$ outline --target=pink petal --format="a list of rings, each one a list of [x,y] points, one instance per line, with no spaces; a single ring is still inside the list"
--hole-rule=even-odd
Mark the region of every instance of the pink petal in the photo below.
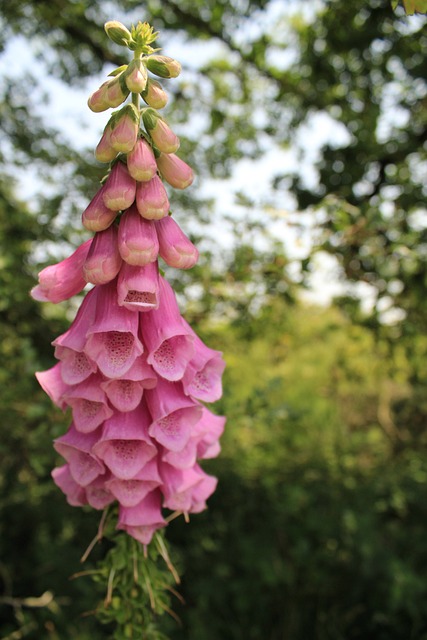
[[[176,268],[189,269],[195,265],[199,256],[198,250],[182,231],[177,223],[173,220],[171,216],[166,216],[160,220],[155,221],[159,244],[159,251],[162,258],[168,265]]]
[[[117,227],[111,226],[107,229],[97,233],[94,238],[87,257],[83,267],[83,271],[86,281],[96,285],[106,284],[115,278],[119,272],[122,262],[117,243],[118,239]]]
[[[155,531],[167,524],[163,518],[161,512],[161,495],[159,490],[155,490],[150,493],[139,503],[132,507],[120,507],[118,524],[116,528],[125,530],[130,535],[145,545],[149,544]]]
[[[134,203],[136,192],[136,182],[129,174],[126,166],[119,160],[113,167],[109,176],[104,186],[103,199],[105,206],[114,211],[124,210],[130,207]]]
[[[129,507],[137,505],[145,496],[156,488],[161,485],[162,481],[158,473],[157,465],[157,461],[154,457],[152,460],[148,461],[142,469],[137,473],[135,477],[129,480],[122,480],[118,478],[112,478],[108,483],[108,488],[122,506]]]
[[[119,306],[117,302],[116,281],[97,287],[98,293],[98,304],[94,321],[87,334],[87,339],[85,347],[85,352],[90,359],[96,362],[101,372],[109,378],[120,378],[131,368],[137,357],[143,353],[143,347],[138,337],[138,319],[137,315]]]
[[[132,266],[124,262],[119,275],[117,287],[118,299],[118,304],[131,311],[147,311],[158,308],[159,303],[159,282],[157,262],[153,262],[141,267],[136,266]]]
[[[38,381],[43,390],[48,394],[54,404],[63,410],[66,408],[66,404],[63,399],[63,395],[70,387],[62,379],[61,371],[62,363],[58,363],[51,368],[42,372],[36,372],[35,374]]]
[[[87,502],[85,490],[74,480],[71,474],[69,465],[67,464],[53,469],[51,474],[55,483],[63,492],[67,498],[67,502],[72,506],[84,506]]]
[[[79,433],[72,424],[69,430],[62,436],[54,441],[54,447],[59,454],[69,463],[69,467],[72,478],[81,486],[85,487],[93,481],[99,475],[104,472],[105,467],[96,456],[91,453],[93,445],[98,441],[99,433],[93,432],[86,434]]]
[[[76,429],[83,433],[88,433],[94,430],[113,414],[112,409],[108,406],[105,393],[101,387],[101,379],[99,375],[92,375],[88,379],[72,388],[65,394],[64,398],[68,404],[72,407],[74,424]]]
[[[159,379],[156,387],[145,392],[146,401],[153,420],[148,433],[161,444],[171,451],[180,451],[185,447],[191,436],[192,427],[198,422],[202,413],[202,407],[184,395],[180,384]]]
[[[84,243],[70,256],[64,260],[56,264],[48,266],[38,274],[39,284],[31,290],[31,296],[35,299],[41,301],[48,301],[56,303],[66,300],[81,292],[86,285],[86,281],[83,275],[83,266],[91,246],[92,238]]]

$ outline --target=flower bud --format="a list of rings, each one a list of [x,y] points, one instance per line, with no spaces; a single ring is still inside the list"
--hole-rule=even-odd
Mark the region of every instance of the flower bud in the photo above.
[[[152,179],[157,174],[157,164],[152,149],[145,139],[138,138],[135,145],[127,157],[127,164],[129,173],[135,180],[144,182]]]
[[[199,254],[197,249],[183,232],[179,226],[169,215],[155,222],[155,224],[158,236],[160,256],[171,267],[183,269],[188,269],[194,266],[198,259]]]
[[[125,75],[125,79],[126,85],[129,90],[134,93],[140,93],[145,90],[147,82],[147,70],[141,59],[135,59],[128,65],[127,71]]]
[[[127,88],[123,78],[123,73],[108,82],[108,86],[106,88],[106,100],[109,106],[113,108],[117,107],[122,104],[129,94],[129,90]]]
[[[106,284],[115,278],[119,272],[122,263],[122,259],[119,252],[117,244],[118,235],[117,228],[113,225],[107,229],[97,233],[93,239],[89,252],[83,267],[83,273],[86,281],[96,285]]]
[[[95,152],[95,156],[98,161],[103,163],[107,163],[112,161],[117,155],[117,151],[112,147],[111,142],[111,130],[112,132],[110,121],[105,128],[102,136],[96,148]]]
[[[153,221],[142,218],[135,206],[131,207],[122,216],[120,220],[118,235],[118,247],[121,257],[129,264],[135,266],[143,266],[156,260],[158,255],[159,247],[155,224]]]
[[[142,217],[151,220],[157,220],[162,218],[168,214],[169,210],[169,202],[166,191],[160,178],[156,175],[148,182],[141,182],[137,183],[136,198],[136,205],[139,212]]]
[[[104,186],[103,200],[105,205],[110,209],[114,211],[124,210],[131,206],[135,200],[136,184],[135,180],[130,176],[125,165],[119,161],[114,166]]]
[[[82,222],[85,228],[93,232],[101,231],[108,228],[113,222],[116,217],[117,212],[110,209],[105,205],[103,197],[105,192],[105,184],[97,193],[83,213],[82,216]]]
[[[109,138],[111,147],[117,152],[129,153],[134,148],[137,138],[139,130],[139,116],[137,110],[133,104],[129,104],[120,111],[116,116],[111,126],[111,132]]]
[[[107,88],[111,81],[106,81],[90,96],[87,103],[90,109],[94,112],[98,113],[106,110],[110,107],[109,103],[107,99]]]
[[[132,41],[132,37],[130,32],[123,24],[118,21],[108,21],[104,26],[105,31],[110,39],[117,44],[122,46],[126,46]]]
[[[158,76],[164,78],[173,78],[177,77],[180,73],[181,67],[180,63],[172,58],[166,56],[158,55],[152,55],[146,58],[146,64],[149,71]]]
[[[161,175],[172,187],[179,189],[184,189],[193,183],[194,175],[191,167],[173,153],[169,154],[161,153],[156,162]]]
[[[151,107],[156,109],[160,109],[166,106],[168,99],[167,93],[163,89],[159,82],[155,80],[148,78],[145,90],[141,94],[145,102]]]
[[[168,153],[173,153],[178,149],[180,144],[178,136],[173,132],[165,121],[158,116],[154,109],[148,109],[143,112],[143,122],[155,145],[161,152]]]

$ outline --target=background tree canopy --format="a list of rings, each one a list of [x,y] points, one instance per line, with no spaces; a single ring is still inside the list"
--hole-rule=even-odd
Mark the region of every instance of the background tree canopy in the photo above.
[[[70,508],[49,477],[56,458],[50,442],[64,431],[68,418],[52,408],[32,374],[53,364],[52,339],[67,327],[73,305],[39,305],[27,296],[40,267],[67,254],[81,240],[80,215],[103,173],[84,137],[95,140],[105,122],[73,114],[77,129],[57,127],[57,97],[92,91],[106,72],[123,62],[121,50],[105,38],[103,23],[109,19],[149,21],[161,33],[160,46],[183,62],[183,74],[168,87],[171,97],[165,114],[181,138],[182,155],[197,169],[198,181],[187,193],[173,196],[176,214],[203,248],[199,265],[186,274],[167,273],[180,292],[187,317],[227,360],[224,396],[215,409],[229,416],[221,457],[208,467],[221,481],[208,511],[186,524],[174,521],[166,532],[175,547],[186,605],[175,604],[182,628],[173,619],[164,626],[171,638],[305,640],[376,639],[403,640],[427,638],[426,596],[427,414],[426,306],[427,212],[425,207],[427,70],[425,18],[393,11],[388,0],[157,1],[44,0],[1,3],[0,62],[10,60],[11,51],[22,51],[23,63],[3,66],[0,81],[0,267],[0,416],[2,425],[0,483],[0,634],[2,638],[103,639],[107,630],[82,612],[92,610],[103,594],[86,578],[69,581],[97,527],[99,514]],[[325,252],[331,255],[344,293],[326,308],[309,305],[304,295]],[[47,606],[36,608],[24,599],[48,592]],[[311,247],[302,257],[291,244],[300,239]],[[29,50],[35,63],[25,64]]]

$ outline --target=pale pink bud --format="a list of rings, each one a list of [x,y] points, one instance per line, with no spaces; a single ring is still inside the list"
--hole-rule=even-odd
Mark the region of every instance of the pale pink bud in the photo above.
[[[197,249],[182,231],[179,226],[169,215],[155,222],[159,244],[159,253],[163,260],[170,266],[183,269],[188,269],[194,266],[198,259],[199,253]]]
[[[118,248],[121,256],[128,264],[136,266],[143,266],[157,259],[159,248],[159,244],[154,221],[143,219],[135,207],[131,207],[122,215],[119,226],[118,239]]]
[[[109,139],[111,145],[116,152],[129,153],[134,147],[137,139],[139,128],[139,117],[134,106],[135,105],[129,105],[123,109],[123,114],[113,123]]]
[[[138,138],[134,147],[127,156],[127,164],[130,175],[137,181],[149,181],[157,174],[157,164],[152,149],[145,139]]]
[[[118,304],[128,310],[138,312],[150,311],[159,307],[159,285],[158,266],[156,262],[150,263],[142,267],[136,266],[132,266],[124,262],[120,271],[117,284]]]
[[[181,66],[179,62],[171,57],[160,55],[152,55],[146,58],[146,64],[149,71],[160,77],[165,78],[174,78],[178,76],[181,70]]]
[[[118,212],[112,210],[105,205],[104,200],[105,184],[97,193],[82,214],[82,223],[85,228],[93,232],[101,231],[107,229],[113,222]]]
[[[83,267],[83,271],[86,281],[96,285],[100,285],[105,284],[114,279],[119,272],[122,263],[122,259],[119,252],[117,244],[118,233],[116,226],[110,226],[108,229],[97,233],[94,238],[86,260]]]
[[[179,137],[175,134],[164,120],[157,118],[153,128],[149,129],[149,133],[155,145],[161,152],[168,153],[173,153],[179,148],[180,144]]]
[[[151,107],[156,109],[160,109],[166,106],[168,101],[168,97],[166,93],[158,81],[150,79],[148,79],[145,91],[141,93],[145,102]]]
[[[38,274],[39,284],[34,287],[31,291],[31,295],[35,300],[42,301],[48,301],[56,303],[66,300],[80,292],[84,287],[86,283],[83,274],[83,265],[89,252],[92,240],[89,240],[84,243],[70,256],[64,260],[56,264],[48,266]]]
[[[88,105],[90,109],[94,112],[101,112],[106,110],[110,107],[109,103],[107,99],[107,88],[110,84],[112,80],[104,82],[99,89],[92,93],[88,100]]]
[[[171,154],[165,153],[161,153],[156,162],[161,175],[172,187],[179,189],[184,189],[193,183],[194,176],[192,168],[172,152]]]
[[[112,131],[110,123],[108,123],[104,130],[103,134],[97,146],[95,151],[95,155],[96,159],[100,162],[107,163],[112,161],[117,155],[117,151],[112,147],[111,142],[111,133]]]
[[[120,75],[109,81],[106,90],[106,100],[108,103],[109,107],[115,108],[122,104],[129,94],[129,91],[126,86],[120,74]]]
[[[114,211],[124,210],[130,207],[133,203],[135,199],[136,187],[136,182],[129,174],[125,165],[119,161],[114,166],[104,186],[103,199],[105,205],[110,209]]]
[[[161,179],[156,175],[148,182],[141,182],[137,183],[136,196],[136,204],[138,211],[142,217],[151,220],[159,220],[168,214],[169,210],[169,202],[167,194]]]
[[[126,85],[129,90],[134,93],[141,93],[145,89],[147,82],[147,71],[145,66],[141,60],[137,59],[131,62],[128,67],[127,71],[125,75],[125,79]]]

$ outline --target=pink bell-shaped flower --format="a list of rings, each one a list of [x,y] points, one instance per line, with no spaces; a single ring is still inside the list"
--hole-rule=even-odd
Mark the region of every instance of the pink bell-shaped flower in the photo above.
[[[68,462],[70,472],[72,477],[80,486],[85,487],[101,474],[104,473],[105,468],[103,464],[92,452],[93,446],[98,442],[100,434],[97,431],[86,434],[78,432],[72,424],[67,432],[62,436],[54,441],[54,446],[57,452]]]
[[[138,182],[136,192],[136,204],[138,211],[142,217],[151,220],[158,220],[164,217],[168,214],[170,205],[166,191],[159,176],[155,175],[149,182]]]
[[[118,247],[118,234],[116,226],[111,226],[107,229],[97,233],[93,239],[90,249],[83,267],[83,271],[86,281],[96,285],[106,284],[115,278],[119,272],[122,264],[122,259]]]
[[[64,395],[64,399],[72,409],[74,426],[80,433],[88,433],[94,430],[113,414],[113,410],[108,405],[106,396],[104,391],[100,385],[102,379],[98,374],[94,374],[81,383],[70,388]]]
[[[119,478],[113,477],[108,483],[108,488],[122,506],[127,507],[135,506],[144,499],[146,495],[161,485],[162,481],[158,472],[157,463],[157,459],[153,458],[147,462],[137,474],[131,479],[124,480]]]
[[[131,311],[141,311],[146,312],[158,308],[159,304],[159,279],[157,262],[151,262],[142,267],[132,266],[124,262],[119,275],[117,284],[118,304]]]
[[[159,248],[159,243],[157,235],[155,223],[140,216],[135,206],[131,206],[122,216],[120,220],[118,235],[118,249],[122,258],[129,264],[135,266],[143,266],[157,259]]]
[[[134,506],[130,507],[120,507],[119,514],[119,518],[117,528],[124,530],[130,535],[143,544],[148,545],[152,538],[155,531],[165,526],[167,523],[162,516],[161,509],[161,492],[157,489],[145,496],[141,502]]]
[[[172,383],[159,378],[157,386],[153,389],[146,391],[145,398],[153,421],[149,429],[149,434],[160,444],[172,451],[180,451],[185,447],[191,436],[191,430],[201,417],[202,413],[202,407],[183,394],[180,383]]]
[[[195,398],[204,402],[216,402],[222,395],[222,384],[221,380],[225,365],[221,352],[211,349],[205,345],[184,319],[181,320],[183,324],[194,337],[194,354],[186,369],[182,380],[185,393]]]
[[[147,364],[145,356],[144,355],[137,357],[131,368],[126,372],[122,378],[116,379],[108,379],[101,383],[101,387],[105,392],[110,402],[118,411],[125,412],[135,410],[140,403],[143,395],[144,389],[154,388],[157,383],[157,377],[150,366]]]
[[[49,396],[54,404],[63,410],[66,408],[66,404],[63,398],[65,392],[71,387],[64,382],[61,373],[62,363],[60,362],[51,368],[45,371],[35,373],[37,380],[42,388]]]
[[[168,380],[173,381],[180,380],[183,376],[187,366],[194,354],[194,334],[186,328],[182,321],[175,295],[171,287],[164,278],[159,276],[160,300],[158,309],[140,316],[141,331],[147,350],[147,361],[159,375]]]
[[[106,485],[107,480],[112,476],[107,472],[106,474],[98,476],[96,479],[86,486],[85,491],[88,504],[95,509],[100,510],[105,509],[105,507],[115,501],[115,497],[109,490]]]
[[[130,207],[133,203],[135,199],[136,189],[136,182],[129,174],[125,165],[121,161],[117,161],[114,166],[103,187],[103,202],[108,208],[114,211],[124,210]]]
[[[51,474],[55,483],[63,492],[66,495],[67,501],[71,506],[83,506],[87,504],[87,501],[85,489],[76,482],[71,474],[70,467],[68,463],[60,467],[54,468]]]
[[[92,373],[96,371],[96,364],[84,352],[86,341],[86,334],[94,322],[98,293],[97,289],[93,289],[86,294],[82,303],[70,328],[51,343],[55,346],[55,357],[61,361],[61,375],[65,383],[69,385],[77,384],[83,381]]]
[[[192,509],[194,501],[193,497],[196,487],[204,480],[209,477],[200,468],[198,465],[187,469],[177,469],[166,463],[162,462],[160,466],[160,472],[163,482],[161,489],[164,496],[163,506],[170,509],[189,513]]]
[[[38,276],[40,282],[31,291],[31,295],[35,300],[42,301],[48,301],[56,303],[66,300],[82,291],[86,283],[83,273],[83,266],[91,247],[92,238],[79,246],[73,254],[64,260],[56,264],[48,266],[41,271]]]
[[[98,293],[98,302],[94,320],[87,332],[87,337],[84,349],[87,356],[96,363],[102,373],[109,378],[121,378],[131,368],[137,357],[143,353],[144,348],[138,337],[138,316],[117,304],[116,280],[111,283],[97,287]]]
[[[124,413],[116,413],[104,423],[101,436],[93,448],[93,452],[101,459],[110,470],[114,477],[126,480],[135,477],[141,470],[147,462],[156,456],[157,450],[148,434],[148,429],[150,417],[143,402],[139,407],[133,411]]]
[[[159,252],[161,257],[169,266],[182,269],[188,269],[194,266],[198,260],[199,254],[198,250],[182,231],[177,223],[169,216],[167,216],[155,222],[159,245]]]
[[[127,165],[129,173],[134,180],[146,182],[150,180],[157,174],[157,164],[151,147],[146,140],[142,138],[138,138],[134,147],[128,154],[127,159]]]

